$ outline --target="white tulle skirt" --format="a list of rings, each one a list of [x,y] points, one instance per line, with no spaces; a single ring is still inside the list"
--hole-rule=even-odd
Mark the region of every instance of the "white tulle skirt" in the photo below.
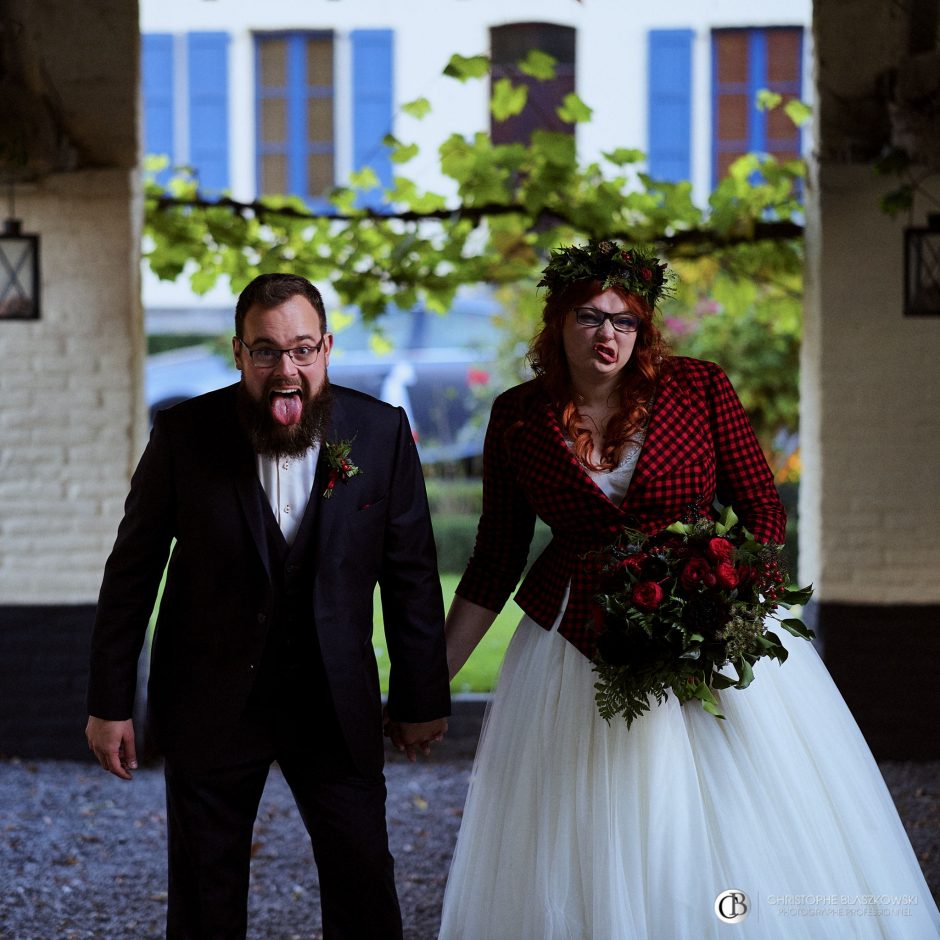
[[[940,918],[887,788],[861,734],[812,644],[783,634],[791,656],[784,666],[763,659],[751,688],[720,693],[726,721],[707,715],[696,702],[681,707],[673,697],[627,728],[621,719],[608,725],[595,712],[592,665],[571,644],[524,616],[509,647],[498,686],[485,722],[445,896],[441,940],[752,940],[756,938],[890,938],[924,940],[940,936]],[[718,896],[729,889],[742,893],[720,906],[725,916],[746,915],[742,922],[723,924],[715,910]]]

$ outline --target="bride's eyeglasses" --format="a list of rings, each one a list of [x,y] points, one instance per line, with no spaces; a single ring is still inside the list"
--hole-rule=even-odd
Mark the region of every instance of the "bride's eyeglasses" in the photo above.
[[[625,333],[637,332],[640,322],[640,318],[634,314],[623,312],[609,313],[593,307],[579,307],[574,310],[576,320],[579,325],[594,328],[600,327],[605,320],[609,320],[615,331]]]

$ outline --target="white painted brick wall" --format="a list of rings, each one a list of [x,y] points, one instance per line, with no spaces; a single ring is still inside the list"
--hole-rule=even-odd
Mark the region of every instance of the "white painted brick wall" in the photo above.
[[[940,603],[940,390],[940,318],[904,318],[903,313],[903,229],[908,220],[891,220],[877,206],[888,184],[874,176],[870,167],[823,167],[816,182],[820,201],[808,217],[806,318],[803,353],[801,441],[804,465],[801,493],[801,581],[815,580],[820,601],[871,603]]]
[[[17,195],[17,210],[26,230],[41,235],[42,317],[38,322],[0,322],[0,604],[51,604],[90,603],[96,599],[104,562],[112,544],[132,469],[141,451],[145,423],[141,389],[143,345],[139,293],[139,194],[131,171],[105,170],[61,175],[23,188]]]

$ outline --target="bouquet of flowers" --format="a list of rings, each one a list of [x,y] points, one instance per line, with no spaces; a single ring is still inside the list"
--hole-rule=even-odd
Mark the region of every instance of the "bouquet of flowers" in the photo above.
[[[779,545],[761,544],[742,526],[731,507],[726,507],[717,522],[706,517],[675,523],[655,536],[625,528],[611,545],[598,553],[603,572],[601,591],[595,597],[595,621],[598,629],[595,696],[600,715],[607,721],[620,714],[629,725],[650,708],[650,696],[660,705],[671,690],[682,703],[696,698],[709,713],[723,719],[715,690],[747,687],[753,679],[753,665],[764,656],[784,662],[788,655],[778,636],[767,628],[770,619],[795,636],[809,639],[814,635],[797,616],[779,617],[776,610],[808,602],[813,587],[796,588],[787,583]],[[721,671],[730,665],[737,677]]]

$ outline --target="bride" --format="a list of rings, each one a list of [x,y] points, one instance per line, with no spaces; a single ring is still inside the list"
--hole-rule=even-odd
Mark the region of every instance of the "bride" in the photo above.
[[[556,250],[539,285],[548,289],[542,328],[530,353],[537,378],[501,395],[493,405],[484,452],[484,501],[476,545],[447,619],[450,676],[457,673],[513,591],[525,567],[536,514],[552,528],[553,540],[529,571],[515,599],[525,613],[509,647],[484,727],[444,901],[441,940],[708,940],[712,938],[931,938],[940,936],[940,918],[876,763],[811,643],[785,636],[790,655],[785,666],[761,659],[752,686],[722,694],[725,722],[671,697],[632,724],[602,721],[595,708],[591,600],[596,588],[580,557],[609,543],[623,525],[655,533],[694,508],[714,514],[713,501],[733,506],[744,525],[762,542],[783,542],[786,516],[752,428],[725,374],[715,364],[667,355],[653,316],[665,284],[665,266],[644,252],[608,241]]]

